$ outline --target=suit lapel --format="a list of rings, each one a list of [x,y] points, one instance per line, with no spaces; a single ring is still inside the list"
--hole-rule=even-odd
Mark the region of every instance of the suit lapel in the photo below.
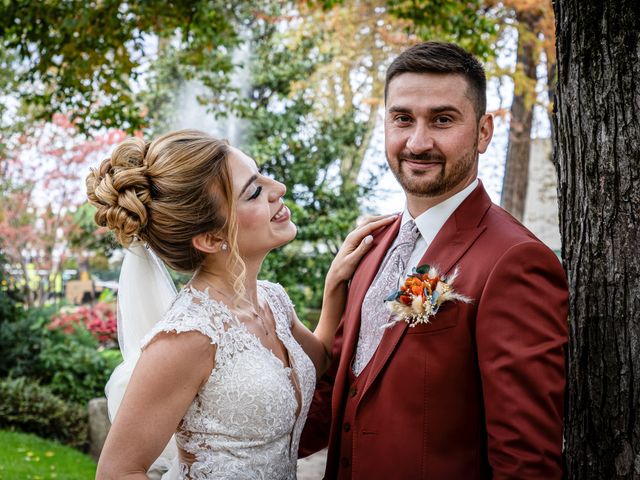
[[[348,302],[345,310],[343,330],[343,341],[341,353],[341,359],[336,376],[336,384],[334,388],[334,397],[333,402],[334,408],[341,403],[341,399],[343,383],[347,381],[351,362],[358,339],[361,315],[361,309],[364,298],[387,252],[391,247],[399,231],[401,224],[401,215],[392,224],[379,234],[374,237],[373,245],[368,253],[363,257],[350,285]]]
[[[425,253],[420,261],[420,265],[425,264],[435,267],[441,275],[445,275],[449,274],[456,263],[462,257],[477,238],[486,228],[485,226],[480,226],[468,228],[457,228],[455,220],[445,224]]]
[[[423,256],[419,265],[426,263],[437,268],[441,274],[447,274],[467,251],[486,227],[480,223],[484,215],[491,205],[491,201],[480,180],[478,187],[469,195],[444,224]],[[389,359],[399,342],[408,327],[407,322],[399,322],[392,327],[386,330],[381,340],[378,348],[371,361],[371,368],[365,386],[362,398]]]

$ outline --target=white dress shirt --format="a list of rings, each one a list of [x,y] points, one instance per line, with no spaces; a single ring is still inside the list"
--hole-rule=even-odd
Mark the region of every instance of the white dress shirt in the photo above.
[[[471,184],[461,191],[442,202],[430,208],[414,219],[420,233],[407,264],[407,269],[405,275],[401,281],[412,272],[413,268],[417,266],[427,249],[450,216],[471,193],[478,186],[478,179],[475,179]],[[413,218],[405,205],[401,226]]]

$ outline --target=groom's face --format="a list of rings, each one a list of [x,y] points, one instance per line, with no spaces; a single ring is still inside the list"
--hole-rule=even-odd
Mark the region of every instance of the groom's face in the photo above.
[[[489,143],[493,129],[491,115],[485,115],[478,120],[465,78],[457,74],[403,73],[393,78],[388,87],[385,112],[385,144],[387,160],[392,171],[407,194],[416,197],[448,197],[462,190],[477,177],[478,153],[484,153]]]

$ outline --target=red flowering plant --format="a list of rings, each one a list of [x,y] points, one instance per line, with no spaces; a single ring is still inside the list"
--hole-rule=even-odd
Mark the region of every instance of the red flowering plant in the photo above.
[[[419,324],[426,324],[431,323],[431,318],[435,316],[443,303],[449,301],[461,301],[467,303],[472,302],[469,298],[454,291],[452,286],[458,274],[457,269],[449,276],[440,275],[436,269],[426,264],[413,269],[413,273],[408,276],[399,290],[392,292],[385,300],[390,311],[393,315],[390,322],[383,327],[387,328],[392,326],[399,321],[406,321],[411,328]]]
[[[113,346],[117,341],[117,323],[113,305],[109,303],[99,302],[94,306],[63,307],[58,314],[54,316],[48,326],[49,329],[62,329],[65,333],[72,334],[77,331],[78,326],[82,326],[92,333],[102,346],[107,347]]]

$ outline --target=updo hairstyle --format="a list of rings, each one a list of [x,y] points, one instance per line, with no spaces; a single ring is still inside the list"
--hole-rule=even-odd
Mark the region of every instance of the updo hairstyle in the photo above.
[[[151,142],[135,137],[128,138],[116,148],[110,158],[103,161],[97,170],[92,169],[86,180],[88,200],[97,208],[95,222],[113,231],[119,243],[126,248],[135,240],[143,241],[168,265],[175,270],[187,273],[197,271],[206,255],[192,246],[192,239],[199,234],[209,232],[225,234],[231,248],[230,257],[243,264],[239,258],[236,241],[237,224],[235,214],[235,204],[228,164],[229,144],[196,130],[181,130],[166,134]]]

